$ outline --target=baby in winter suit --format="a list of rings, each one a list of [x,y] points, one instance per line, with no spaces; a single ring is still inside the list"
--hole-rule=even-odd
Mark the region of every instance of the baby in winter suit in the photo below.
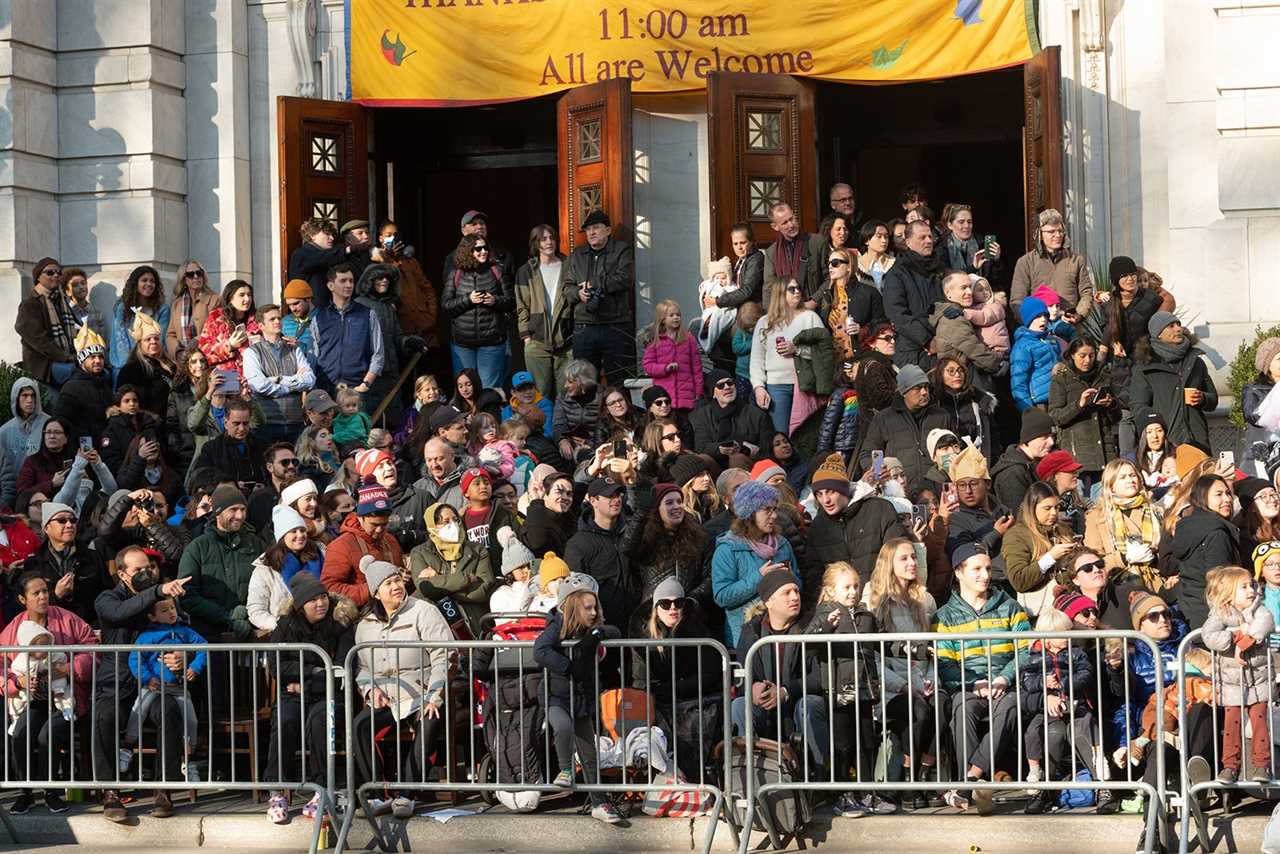
[[[1002,293],[996,298],[989,283],[986,279],[971,273],[973,302],[971,307],[963,309],[964,316],[977,330],[982,341],[992,350],[1007,353],[1011,350],[1011,341],[1006,318],[1006,295]]]
[[[67,676],[51,676],[60,665],[65,670],[68,665],[68,655],[63,652],[49,652],[38,650],[42,646],[50,645],[55,641],[52,635],[46,628],[27,619],[17,627],[17,640],[19,645],[32,648],[31,652],[17,653],[10,666],[12,671],[23,676],[27,686],[8,699],[8,709],[11,722],[8,732],[11,736],[19,719],[33,701],[42,703],[51,695],[54,708],[68,721],[74,718],[75,703],[70,680]]]
[[[702,309],[698,343],[703,352],[709,352],[729,325],[735,321],[737,307],[721,308],[713,305]],[[701,305],[709,298],[717,298],[738,288],[732,277],[732,264],[726,256],[716,261],[709,262],[707,278],[699,284],[699,299]]]

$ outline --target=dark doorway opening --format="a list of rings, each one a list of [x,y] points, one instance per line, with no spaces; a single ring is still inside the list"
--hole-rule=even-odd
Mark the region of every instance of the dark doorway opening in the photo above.
[[[820,210],[829,210],[827,192],[832,183],[842,181],[854,186],[859,220],[874,218],[886,220],[904,215],[898,199],[904,184],[917,183],[924,187],[936,219],[948,202],[964,202],[973,207],[977,234],[995,234],[1005,253],[1003,281],[992,284],[1006,289],[1014,262],[1025,250],[1027,240],[1023,174],[1024,89],[1022,68],[1014,68],[930,82],[876,86],[822,83],[817,87],[817,113]]]
[[[470,208],[487,213],[490,240],[511,252],[518,267],[528,256],[528,233],[538,223],[558,224],[556,101],[553,96],[492,106],[431,109],[380,108],[373,110],[375,174],[373,178],[379,210],[392,212],[402,238],[414,247],[421,266],[439,294],[445,284],[441,280],[444,257],[454,250],[460,237],[460,218]],[[452,389],[446,351],[429,360],[444,389]],[[513,347],[510,370],[523,367],[520,347]],[[448,320],[440,310],[441,341],[448,340]]]

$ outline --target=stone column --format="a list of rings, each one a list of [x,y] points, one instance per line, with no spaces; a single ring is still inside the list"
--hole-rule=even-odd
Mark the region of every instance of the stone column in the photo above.
[[[31,287],[30,273],[33,263],[41,257],[58,254],[60,236],[57,198],[58,110],[54,86],[57,41],[56,10],[52,3],[32,3],[25,0],[0,0],[0,111],[5,117],[0,123],[0,359],[13,363],[21,358],[21,344],[12,330],[18,303]]]

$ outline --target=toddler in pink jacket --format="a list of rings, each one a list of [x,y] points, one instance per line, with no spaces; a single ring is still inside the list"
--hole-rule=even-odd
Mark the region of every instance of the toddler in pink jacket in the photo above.
[[[1011,341],[1006,318],[1006,306],[1003,293],[997,298],[993,293],[989,282],[984,278],[971,274],[973,282],[973,302],[972,307],[964,309],[964,315],[977,330],[984,343],[993,350],[1008,353],[1011,349]]]
[[[652,341],[645,349],[643,356],[643,367],[646,374],[653,379],[655,384],[670,393],[673,410],[691,410],[701,390],[703,380],[701,354],[695,337],[684,328],[680,306],[674,300],[662,300],[656,305]]]

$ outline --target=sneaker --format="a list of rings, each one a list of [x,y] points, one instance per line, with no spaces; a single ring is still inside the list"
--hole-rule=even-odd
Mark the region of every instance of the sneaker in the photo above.
[[[1044,779],[1042,769],[1038,766],[1029,766],[1026,776],[1025,782],[1032,785],[1039,783]]]
[[[968,810],[970,803],[968,799],[961,795],[959,791],[954,789],[944,791],[943,797],[944,803],[948,806],[962,812]]]
[[[46,790],[44,798],[45,803],[51,813],[58,814],[65,813],[69,808],[59,791]]]
[[[288,801],[281,793],[270,797],[267,813],[268,819],[274,824],[281,825],[288,822]]]
[[[412,799],[402,796],[394,798],[391,802],[391,811],[394,818],[403,821],[412,817],[416,808],[416,804]]]
[[[316,792],[303,808],[302,813],[303,817],[313,821],[319,810],[320,800],[321,796]]]
[[[552,785],[558,788],[571,788],[574,783],[574,773],[570,770],[561,770],[553,780]]]
[[[1226,784],[1234,784],[1238,782],[1238,770],[1230,767],[1223,767],[1217,775],[1217,781]]]
[[[1272,777],[1270,769],[1265,767],[1259,767],[1253,771],[1249,778],[1251,782],[1262,784],[1270,784]]]
[[[1145,798],[1141,795],[1136,795],[1121,801],[1120,812],[1124,814],[1145,814],[1146,810]]]
[[[134,755],[133,751],[129,749],[121,748],[118,753],[118,766],[121,773],[127,772],[131,764]]]
[[[173,816],[174,812],[171,798],[167,792],[159,789],[155,794],[151,816],[158,819],[168,818]]]
[[[1114,791],[1109,789],[1099,789],[1097,795],[1097,808],[1096,810],[1099,815],[1109,815],[1117,813],[1121,807],[1121,799],[1117,797]]]
[[[608,824],[619,824],[624,820],[611,802],[605,801],[596,806],[592,809],[590,814],[592,818]]]
[[[28,813],[34,804],[35,800],[34,794],[29,791],[23,791],[9,808],[9,813],[13,815],[24,815]]]
[[[196,762],[185,762],[182,767],[182,771],[187,782],[196,783],[202,782],[202,778],[199,766]]]
[[[897,812],[899,806],[894,802],[886,799],[876,794],[872,793],[865,796],[862,800],[862,805],[871,813],[877,815],[888,815]]]
[[[104,819],[116,823],[121,823],[127,821],[127,813],[124,806],[121,801],[118,793],[114,791],[108,791],[104,794],[103,801],[103,815]]]
[[[377,817],[386,815],[390,813],[392,801],[389,799],[369,798],[367,801],[367,815],[370,817]]]
[[[844,793],[839,796],[834,805],[834,813],[837,817],[850,818],[863,818],[870,812],[854,793]]]

